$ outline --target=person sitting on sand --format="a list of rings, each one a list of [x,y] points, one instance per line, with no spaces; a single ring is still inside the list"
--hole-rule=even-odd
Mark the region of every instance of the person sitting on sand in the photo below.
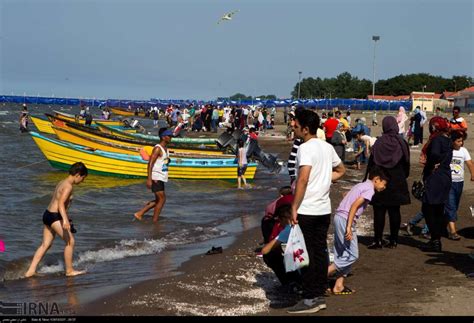
[[[350,273],[352,265],[359,257],[358,244],[356,230],[356,222],[368,205],[376,191],[380,192],[384,190],[389,179],[385,172],[382,168],[375,166],[371,171],[369,175],[369,179],[354,186],[345,196],[336,210],[333,222],[335,230],[334,235],[334,262],[328,266],[328,277],[335,274],[336,281],[331,293],[338,295],[345,295],[354,293],[351,289],[344,285],[344,277]]]
[[[291,203],[293,202],[294,196],[291,194],[281,197],[277,202],[275,208],[275,215],[277,219],[277,222],[269,239],[269,242],[264,245],[262,249],[263,260],[274,272],[282,285],[283,286],[290,288],[297,286],[296,284],[301,285],[301,277],[298,271],[286,272],[284,264],[283,250],[282,245],[287,243],[291,227],[290,223],[291,215]]]
[[[261,227],[264,243],[268,243],[271,239],[270,239],[273,229],[277,222],[277,218],[275,214],[276,210],[276,206],[278,202],[282,197],[287,196],[292,194],[292,190],[290,186],[284,186],[279,189],[279,197],[266,206],[265,210],[265,214],[261,222]]]
[[[73,186],[82,183],[88,174],[86,166],[81,162],[77,162],[70,167],[68,177],[60,182],[56,187],[51,201],[43,215],[43,239],[41,244],[35,253],[29,268],[25,274],[25,277],[29,277],[34,276],[38,265],[47,251],[51,246],[54,239],[57,233],[65,242],[64,254],[65,272],[66,276],[74,276],[84,274],[86,271],[78,271],[74,270],[72,260],[75,242],[73,235],[75,231],[67,212],[72,199]]]
[[[146,185],[148,189],[151,189],[155,196],[154,200],[150,201],[140,210],[133,215],[137,220],[141,221],[145,213],[154,207],[153,222],[157,222],[162,209],[166,201],[165,190],[165,184],[168,180],[168,165],[170,161],[167,146],[171,140],[173,133],[172,131],[162,127],[159,131],[160,142],[154,147],[148,163],[147,171],[148,175]]]

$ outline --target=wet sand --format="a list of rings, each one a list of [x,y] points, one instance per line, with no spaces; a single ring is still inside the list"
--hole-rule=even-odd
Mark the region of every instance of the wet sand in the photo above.
[[[366,210],[358,223],[360,259],[355,263],[351,276],[347,278],[346,284],[357,291],[352,295],[326,297],[327,309],[319,312],[316,316],[441,315],[474,315],[472,304],[474,297],[474,280],[465,275],[474,272],[474,261],[468,257],[469,252],[474,251],[474,219],[469,212],[469,205],[474,203],[474,183],[466,179],[457,222],[458,233],[463,237],[460,241],[453,241],[443,238],[443,253],[425,253],[419,249],[427,240],[417,236],[407,236],[400,230],[399,246],[395,249],[369,250],[366,246],[372,242],[372,207]],[[220,254],[194,256],[179,269],[181,274],[172,277],[148,281],[125,288],[121,291],[84,306],[78,311],[76,315],[137,315],[141,316],[184,315],[226,316],[259,315],[287,315],[284,307],[293,305],[298,299],[279,293],[278,288],[279,284],[274,274],[254,252],[262,241],[260,228],[244,231],[232,245]],[[267,131],[266,135],[260,137],[261,146],[267,152],[278,153],[279,157],[286,160],[292,144],[283,137],[284,126],[277,126],[275,130]],[[337,206],[345,192],[363,177],[364,169],[360,171],[349,169],[342,180],[332,186],[331,195],[333,209]],[[411,171],[409,186],[421,176],[421,168],[417,161],[421,148],[411,150]],[[402,207],[402,223],[406,222],[420,210],[421,203],[412,197],[412,204]],[[465,145],[474,156],[474,117],[468,117],[470,132]],[[373,135],[380,135],[380,126],[372,128]],[[329,240],[331,240],[333,230],[332,225],[329,230]],[[389,229],[388,218],[385,227],[385,234]],[[378,119],[380,124],[383,116],[379,114]],[[369,121],[371,115],[365,114]],[[358,116],[353,113],[353,120]]]

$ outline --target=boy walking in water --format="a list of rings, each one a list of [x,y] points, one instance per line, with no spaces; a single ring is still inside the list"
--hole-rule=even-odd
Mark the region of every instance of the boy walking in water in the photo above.
[[[88,174],[86,166],[81,162],[77,162],[70,167],[68,177],[60,182],[56,187],[51,201],[43,216],[44,229],[43,232],[43,240],[40,246],[35,253],[31,264],[28,270],[25,274],[25,277],[30,277],[36,274],[36,270],[39,263],[51,245],[57,233],[66,243],[64,251],[65,272],[66,276],[74,276],[84,274],[86,271],[77,271],[73,269],[72,260],[75,242],[72,232],[75,232],[70,222],[67,211],[70,204],[73,191],[73,186],[82,183]]]
[[[154,148],[148,163],[147,174],[148,172],[147,188],[152,190],[155,195],[155,200],[149,201],[141,210],[134,214],[134,216],[137,220],[141,221],[145,213],[154,207],[153,222],[157,222],[162,209],[166,201],[165,190],[165,184],[168,180],[168,171],[169,157],[167,148],[167,144],[170,142],[173,135],[172,131],[162,127],[159,131],[160,141]]]
[[[350,273],[352,264],[358,259],[358,248],[357,235],[355,229],[355,225],[357,220],[368,205],[376,191],[380,192],[384,190],[388,181],[388,177],[381,168],[375,166],[369,175],[369,179],[362,183],[355,185],[346,195],[337,209],[334,218],[334,226],[335,230],[334,237],[334,263],[330,264],[328,268],[328,277],[336,273],[336,283],[332,290],[333,294],[338,295],[346,295],[354,293],[351,289],[344,285],[344,276]]]
[[[244,144],[243,140],[239,140],[238,143],[238,155],[237,153],[238,168],[237,172],[238,178],[238,189],[242,189],[242,185],[241,183],[242,181],[245,188],[249,188],[251,186],[246,183],[245,173],[247,168],[247,150],[248,149],[244,148]]]

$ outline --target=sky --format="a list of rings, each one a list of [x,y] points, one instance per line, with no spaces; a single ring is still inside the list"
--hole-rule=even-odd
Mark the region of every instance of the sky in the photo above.
[[[474,0],[203,0],[0,0],[0,94],[17,95],[115,99],[213,99],[240,93],[252,96],[273,94],[280,98],[289,98],[300,77],[331,78],[345,72],[361,79],[373,80],[374,46],[376,79],[387,79],[401,74],[424,73],[450,78],[454,75],[474,76]],[[232,20],[217,24],[220,17],[238,9]],[[373,34],[381,37],[376,43],[372,39]]]

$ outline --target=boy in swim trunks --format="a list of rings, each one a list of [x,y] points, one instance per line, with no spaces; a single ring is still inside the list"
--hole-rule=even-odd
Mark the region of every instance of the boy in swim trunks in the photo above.
[[[84,274],[86,271],[77,271],[73,269],[72,263],[72,259],[75,241],[71,231],[71,226],[67,211],[70,203],[73,190],[73,186],[83,182],[88,173],[86,166],[81,162],[77,162],[70,167],[68,177],[60,182],[56,187],[51,201],[43,216],[44,229],[43,230],[43,241],[35,253],[31,264],[28,270],[25,274],[25,277],[30,277],[36,274],[36,269],[39,263],[47,251],[51,246],[54,239],[57,233],[65,242],[64,256],[65,266],[65,272],[66,276],[74,276]]]

